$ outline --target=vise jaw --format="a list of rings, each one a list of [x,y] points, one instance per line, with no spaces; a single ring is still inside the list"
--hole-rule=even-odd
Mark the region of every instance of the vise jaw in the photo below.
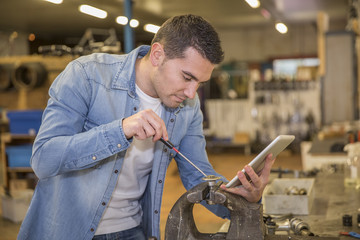
[[[262,205],[258,203],[251,203],[240,196],[235,195],[219,189],[220,183],[216,184],[214,179],[205,179],[207,182],[200,183],[181,196],[174,205],[168,217],[165,229],[165,240],[207,240],[211,239],[242,240],[264,240],[265,230],[263,219],[263,212]],[[222,205],[228,209],[230,213],[230,222],[228,232],[208,233],[200,233],[198,230],[194,221],[193,212],[193,208],[195,204],[199,204],[200,202],[206,206],[206,204],[212,205],[217,204]],[[213,178],[213,176],[208,176],[207,178]]]

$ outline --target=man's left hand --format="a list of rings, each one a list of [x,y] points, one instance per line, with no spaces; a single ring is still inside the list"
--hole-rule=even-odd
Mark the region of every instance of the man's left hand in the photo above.
[[[266,158],[264,167],[259,174],[260,175],[256,174],[254,170],[248,165],[244,166],[245,171],[251,179],[251,181],[247,180],[246,176],[242,171],[238,171],[237,175],[242,184],[242,185],[235,187],[231,188],[227,188],[225,185],[221,185],[221,189],[244,197],[247,201],[252,202],[257,202],[261,199],[264,189],[269,181],[270,172],[271,168],[275,161],[275,159],[272,159],[272,155],[270,153]]]

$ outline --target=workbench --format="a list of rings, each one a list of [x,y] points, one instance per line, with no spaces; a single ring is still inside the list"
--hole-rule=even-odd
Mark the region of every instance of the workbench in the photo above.
[[[338,237],[341,231],[349,232],[351,231],[360,233],[360,229],[357,225],[357,214],[359,213],[360,205],[360,190],[345,188],[343,181],[344,177],[342,172],[338,173],[323,173],[319,172],[315,178],[314,191],[314,200],[312,208],[309,215],[297,216],[309,224],[311,232],[321,236],[334,237]],[[352,215],[352,227],[347,227],[343,226],[342,216],[346,214]],[[357,239],[348,236],[340,236],[341,240]]]

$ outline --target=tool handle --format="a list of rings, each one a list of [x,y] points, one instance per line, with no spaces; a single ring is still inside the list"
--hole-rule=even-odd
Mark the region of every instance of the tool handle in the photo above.
[[[168,148],[173,149],[174,147],[174,145],[169,141],[165,141],[161,136],[160,141],[165,144]]]

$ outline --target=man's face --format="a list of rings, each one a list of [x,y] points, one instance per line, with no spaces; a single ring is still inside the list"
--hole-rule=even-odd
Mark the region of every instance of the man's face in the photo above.
[[[195,97],[197,89],[202,83],[206,82],[210,79],[214,66],[210,61],[204,58],[193,48],[188,48],[184,53],[185,58],[165,59],[163,60],[156,69],[152,77],[153,88],[155,92],[155,97],[159,97],[166,106],[173,108],[178,107],[185,99],[189,98],[191,99]]]

